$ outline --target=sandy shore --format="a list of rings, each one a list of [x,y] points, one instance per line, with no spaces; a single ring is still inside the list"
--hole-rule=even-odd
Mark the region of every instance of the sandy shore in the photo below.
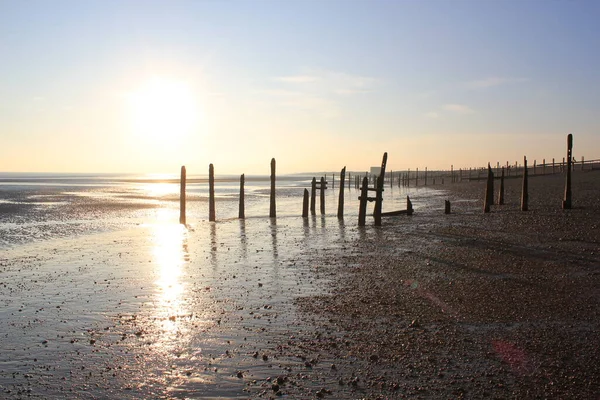
[[[355,220],[339,223],[335,217],[279,218],[276,223],[264,218],[199,223],[184,230],[176,224],[141,226],[131,231],[107,233],[23,247],[0,254],[0,355],[0,398],[275,398],[281,396],[296,398],[598,398],[599,366],[599,251],[600,171],[574,174],[573,210],[561,210],[563,179],[558,176],[532,177],[530,184],[530,212],[519,212],[520,180],[506,181],[506,204],[483,215],[483,182],[441,185],[440,208],[423,208],[412,216],[386,218],[382,227],[357,228]],[[454,213],[444,216],[442,199],[450,198]]]
[[[444,185],[453,206],[452,215],[439,214],[389,218],[381,229],[367,228],[358,243],[341,256],[320,258],[322,273],[334,276],[334,283],[328,295],[300,298],[297,303],[319,329],[289,343],[288,353],[295,353],[321,368],[294,379],[294,385],[283,385],[282,391],[295,397],[382,398],[597,398],[600,380],[599,280],[600,274],[600,171],[574,174],[572,210],[562,211],[561,203],[565,180],[559,176],[531,177],[529,212],[519,210],[521,179],[506,180],[506,205],[493,207],[490,214],[483,215],[484,181]],[[323,388],[316,390],[314,382],[320,382]]]

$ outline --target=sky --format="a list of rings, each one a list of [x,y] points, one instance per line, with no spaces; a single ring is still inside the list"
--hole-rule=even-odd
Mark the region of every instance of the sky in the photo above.
[[[94,1],[22,1],[0,0],[0,172],[65,172],[176,173],[185,164],[189,174],[205,174],[212,162],[217,174],[268,174],[271,157],[277,158],[277,172],[338,171],[344,166],[359,172],[380,164],[383,152],[388,152],[388,170],[465,168],[524,160],[562,159],[566,152],[566,134],[573,133],[575,158],[600,159],[600,1],[517,0],[429,1],[294,0]]]

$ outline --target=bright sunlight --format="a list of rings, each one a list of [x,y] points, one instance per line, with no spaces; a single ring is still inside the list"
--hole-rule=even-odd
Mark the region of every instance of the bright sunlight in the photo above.
[[[148,140],[163,142],[181,139],[189,135],[197,128],[199,111],[197,102],[190,86],[184,82],[160,77],[154,77],[146,82],[128,97],[131,113],[131,121],[133,130],[136,135]]]

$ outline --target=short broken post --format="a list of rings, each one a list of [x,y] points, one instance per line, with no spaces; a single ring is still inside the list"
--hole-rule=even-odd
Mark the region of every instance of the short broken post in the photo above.
[[[412,215],[414,213],[414,209],[413,208],[412,203],[408,195],[407,196],[407,215]]]
[[[344,205],[344,191],[345,179],[346,167],[343,167],[343,168],[340,173],[340,185],[339,192],[338,205],[337,218],[339,219],[343,219]]]
[[[368,193],[368,178],[365,176],[362,181],[361,194],[359,198],[360,202],[359,207],[358,226],[365,226],[366,214],[367,199]]]
[[[571,179],[572,148],[573,146],[573,135],[569,134],[567,138],[567,158],[568,162],[567,166],[565,187],[564,198],[562,204],[562,209],[571,209],[572,205]]]
[[[276,196],[275,192],[276,170],[276,163],[275,158],[272,158],[270,165],[271,169],[270,182],[271,180],[270,199],[270,210],[269,217],[271,218],[275,218],[276,216]]]
[[[450,214],[451,212],[451,205],[449,200],[445,200],[445,214]]]
[[[180,214],[179,223],[186,225],[186,167],[182,165],[181,169],[180,186]]]
[[[239,211],[238,218],[241,219],[245,219],[245,202],[244,193],[245,175],[241,173],[240,180],[240,184],[239,205]]]
[[[215,221],[215,207],[214,186],[214,167],[212,163],[209,166],[209,221]]]
[[[500,186],[498,198],[498,205],[504,205],[504,184],[505,170],[503,166],[501,172]]]
[[[303,207],[302,216],[303,218],[307,218],[308,217],[309,197],[308,189],[305,188],[304,190],[303,201]]]
[[[524,163],[522,188],[521,201],[521,211],[528,211],[528,179],[527,160],[525,155],[524,158]]]
[[[493,172],[489,163],[488,164],[488,171],[486,188],[484,206],[484,213],[488,213],[490,212],[490,208],[493,203],[493,178],[494,180]]]

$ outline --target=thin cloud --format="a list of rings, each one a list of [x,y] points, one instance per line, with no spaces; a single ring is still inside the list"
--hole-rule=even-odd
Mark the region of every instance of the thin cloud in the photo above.
[[[447,104],[443,106],[444,110],[453,112],[459,114],[464,114],[462,115],[471,114],[475,112],[475,111],[469,107],[465,105],[459,104]]]
[[[522,78],[518,78],[496,77],[488,77],[488,78],[466,82],[464,85],[467,89],[484,89],[503,85],[526,82],[530,79]]]
[[[424,114],[425,117],[433,119],[438,119],[440,117],[439,113],[431,111]]]
[[[314,82],[319,80],[319,77],[308,75],[297,75],[293,76],[286,76],[278,77],[274,78],[275,81],[298,84]]]

